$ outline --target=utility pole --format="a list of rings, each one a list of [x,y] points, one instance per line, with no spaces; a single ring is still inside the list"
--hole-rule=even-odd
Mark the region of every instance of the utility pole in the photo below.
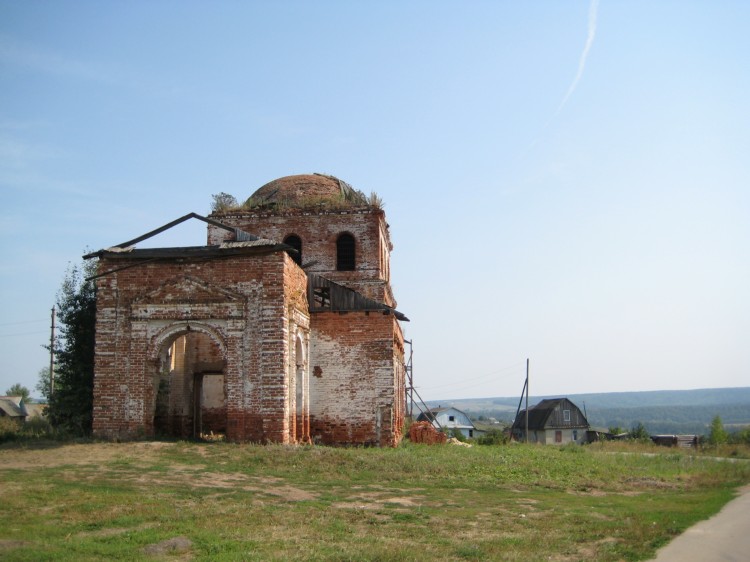
[[[50,361],[49,368],[50,386],[50,390],[48,400],[50,399],[54,391],[54,349],[55,327],[55,306],[53,306],[51,310],[51,323],[50,346]]]
[[[528,408],[529,386],[529,360],[527,357],[526,368],[526,382],[525,386],[526,390],[526,399],[525,408],[526,406],[525,415],[525,432],[526,438],[525,442],[528,443],[529,439],[529,412]]]

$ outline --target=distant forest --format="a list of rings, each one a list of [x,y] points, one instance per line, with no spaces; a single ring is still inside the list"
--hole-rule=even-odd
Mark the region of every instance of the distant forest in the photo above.
[[[640,422],[650,434],[708,434],[712,418],[719,415],[728,432],[750,425],[750,386],[741,388],[707,389],[681,391],[662,391],[565,395],[585,412],[589,423],[596,428],[618,427],[627,431]],[[516,413],[520,397],[501,397],[432,401],[427,402],[429,406],[453,406],[467,413],[475,420],[493,418],[503,423],[511,423]],[[529,406],[534,405],[544,398],[563,397],[559,396],[529,396]]]

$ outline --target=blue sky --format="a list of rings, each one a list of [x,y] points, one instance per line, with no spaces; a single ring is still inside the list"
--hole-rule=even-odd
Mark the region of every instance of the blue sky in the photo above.
[[[0,393],[16,381],[31,387],[45,364],[50,310],[66,269],[84,253],[130,239],[189,212],[208,213],[213,193],[229,192],[241,200],[273,178],[300,173],[332,173],[366,193],[376,191],[384,200],[395,246],[391,270],[399,308],[411,318],[404,331],[414,344],[414,380],[424,399],[517,395],[523,384],[526,357],[531,358],[531,395],[744,386],[750,381],[750,45],[750,4],[743,2],[638,1],[500,2],[25,2],[0,0],[0,303]],[[205,236],[201,225],[189,225],[159,243],[199,245]]]

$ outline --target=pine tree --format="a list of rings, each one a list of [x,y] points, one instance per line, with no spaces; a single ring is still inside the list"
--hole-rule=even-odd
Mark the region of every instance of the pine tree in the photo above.
[[[93,275],[95,271],[95,262],[86,262],[83,267],[71,267],[66,274],[57,298],[57,315],[60,327],[60,331],[55,343],[55,382],[54,391],[49,398],[48,416],[52,425],[76,435],[89,435],[92,427],[96,298],[96,290],[94,281],[86,281],[85,277]]]

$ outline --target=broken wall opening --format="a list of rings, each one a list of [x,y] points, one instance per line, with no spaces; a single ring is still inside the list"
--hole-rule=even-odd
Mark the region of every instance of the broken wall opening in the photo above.
[[[183,438],[199,438],[204,435],[226,434],[227,416],[225,375],[225,363],[220,345],[208,333],[192,330],[188,326],[185,331],[172,337],[162,345],[158,372],[155,378],[154,432],[158,435]]]

